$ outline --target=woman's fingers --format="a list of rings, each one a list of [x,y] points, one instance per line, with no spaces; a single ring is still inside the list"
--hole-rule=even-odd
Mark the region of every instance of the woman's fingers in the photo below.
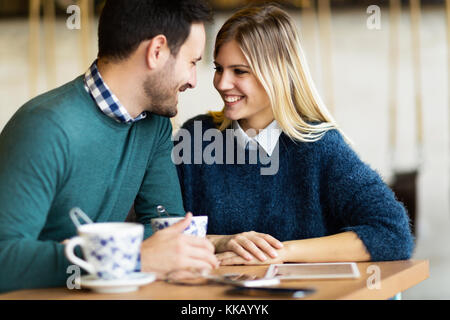
[[[267,257],[265,255],[258,247],[254,242],[243,235],[237,235],[235,239],[230,240],[230,249],[243,257],[247,260],[250,260],[253,256],[260,260],[263,261],[267,260]]]
[[[215,255],[219,261],[221,266],[224,265],[234,265],[245,264],[246,262],[256,260],[253,256],[250,260],[248,260],[244,259],[244,258],[236,253],[231,251],[220,253]]]
[[[283,247],[282,243],[273,237],[267,234],[259,233],[253,231],[234,235],[228,242],[227,249],[233,251],[245,259],[250,260],[255,257],[259,260],[263,262],[267,260],[267,255],[271,258],[276,258],[278,255],[276,249],[280,249]]]
[[[278,255],[276,251],[272,245],[270,241],[274,240],[278,242],[274,237],[273,240],[266,237],[264,237],[269,235],[259,235],[252,239],[252,240],[263,252],[267,254],[272,258],[276,258]]]
[[[216,254],[217,259],[220,261],[220,265],[222,266],[239,265],[262,265],[275,264],[279,264],[284,262],[282,258],[280,257],[273,259],[268,259],[265,261],[261,261],[254,257],[251,258],[253,259],[247,260],[245,259],[241,256],[235,253],[230,251],[231,252],[226,252],[218,254]]]
[[[238,256],[240,256],[231,251],[225,251],[227,252],[219,253],[215,255],[219,261],[220,261],[230,258]]]
[[[283,246],[282,242],[281,242],[272,236],[268,234],[258,234],[261,236],[274,248],[279,249],[283,248]]]
[[[235,239],[231,239],[228,244],[228,248],[240,256],[247,260],[249,260],[253,258],[253,257],[247,250],[243,248],[242,244],[239,242],[243,240]]]
[[[233,252],[226,252],[218,255],[216,255],[219,261],[221,266],[240,265],[256,265],[263,264],[263,263],[254,257],[251,258],[253,259],[247,260]]]

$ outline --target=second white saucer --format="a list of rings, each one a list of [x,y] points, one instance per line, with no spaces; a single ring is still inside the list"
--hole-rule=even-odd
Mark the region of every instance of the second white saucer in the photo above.
[[[136,272],[131,274],[126,278],[122,279],[106,280],[97,278],[93,275],[89,275],[81,276],[80,283],[81,287],[90,289],[98,293],[119,293],[132,292],[137,290],[140,286],[148,284],[156,280],[156,275],[153,273],[148,273]]]

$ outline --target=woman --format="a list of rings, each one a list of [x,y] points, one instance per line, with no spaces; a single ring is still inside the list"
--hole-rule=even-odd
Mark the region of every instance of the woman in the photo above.
[[[214,243],[221,265],[296,262],[373,261],[407,259],[412,255],[413,241],[405,209],[375,171],[361,161],[348,144],[348,140],[339,128],[315,90],[302,52],[294,23],[285,11],[272,5],[242,9],[227,20],[217,35],[214,52],[215,66],[214,85],[224,101],[224,110],[197,117],[186,122],[181,131],[189,132],[194,141],[203,133],[202,145],[191,142],[192,159],[211,154],[214,161],[186,162],[177,165],[186,209],[200,215],[209,215],[208,238]],[[263,174],[262,170],[268,162],[277,162],[271,174]],[[244,147],[248,150],[239,163],[239,153]],[[229,130],[234,130],[234,145],[230,143]],[[250,153],[254,149],[258,150],[256,157]],[[219,134],[211,134],[211,130],[219,130]]]

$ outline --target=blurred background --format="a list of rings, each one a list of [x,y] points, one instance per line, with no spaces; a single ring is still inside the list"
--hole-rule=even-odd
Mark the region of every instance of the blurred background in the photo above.
[[[290,12],[300,32],[302,43],[314,81],[325,102],[343,129],[354,140],[354,148],[363,160],[380,173],[409,211],[416,240],[413,259],[428,259],[430,263],[430,278],[405,292],[402,299],[450,299],[450,289],[449,130],[449,34],[450,0],[444,0],[367,0],[287,0],[277,2]],[[82,0],[0,0],[0,131],[22,104],[37,95],[70,81],[85,71],[96,57],[97,47],[97,20],[104,1]],[[266,1],[217,0],[211,1],[215,14],[215,22],[207,26],[207,41],[205,57],[198,66],[198,86],[180,95],[179,113],[173,122],[175,129],[195,115],[222,108],[222,103],[212,84],[213,73],[212,50],[216,33],[226,19],[239,8],[250,3],[262,3]]]

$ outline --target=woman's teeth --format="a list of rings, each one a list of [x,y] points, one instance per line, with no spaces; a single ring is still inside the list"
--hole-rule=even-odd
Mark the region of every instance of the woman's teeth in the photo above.
[[[240,96],[227,96],[229,97],[224,97],[225,102],[226,102],[232,103],[240,100],[244,97]]]

